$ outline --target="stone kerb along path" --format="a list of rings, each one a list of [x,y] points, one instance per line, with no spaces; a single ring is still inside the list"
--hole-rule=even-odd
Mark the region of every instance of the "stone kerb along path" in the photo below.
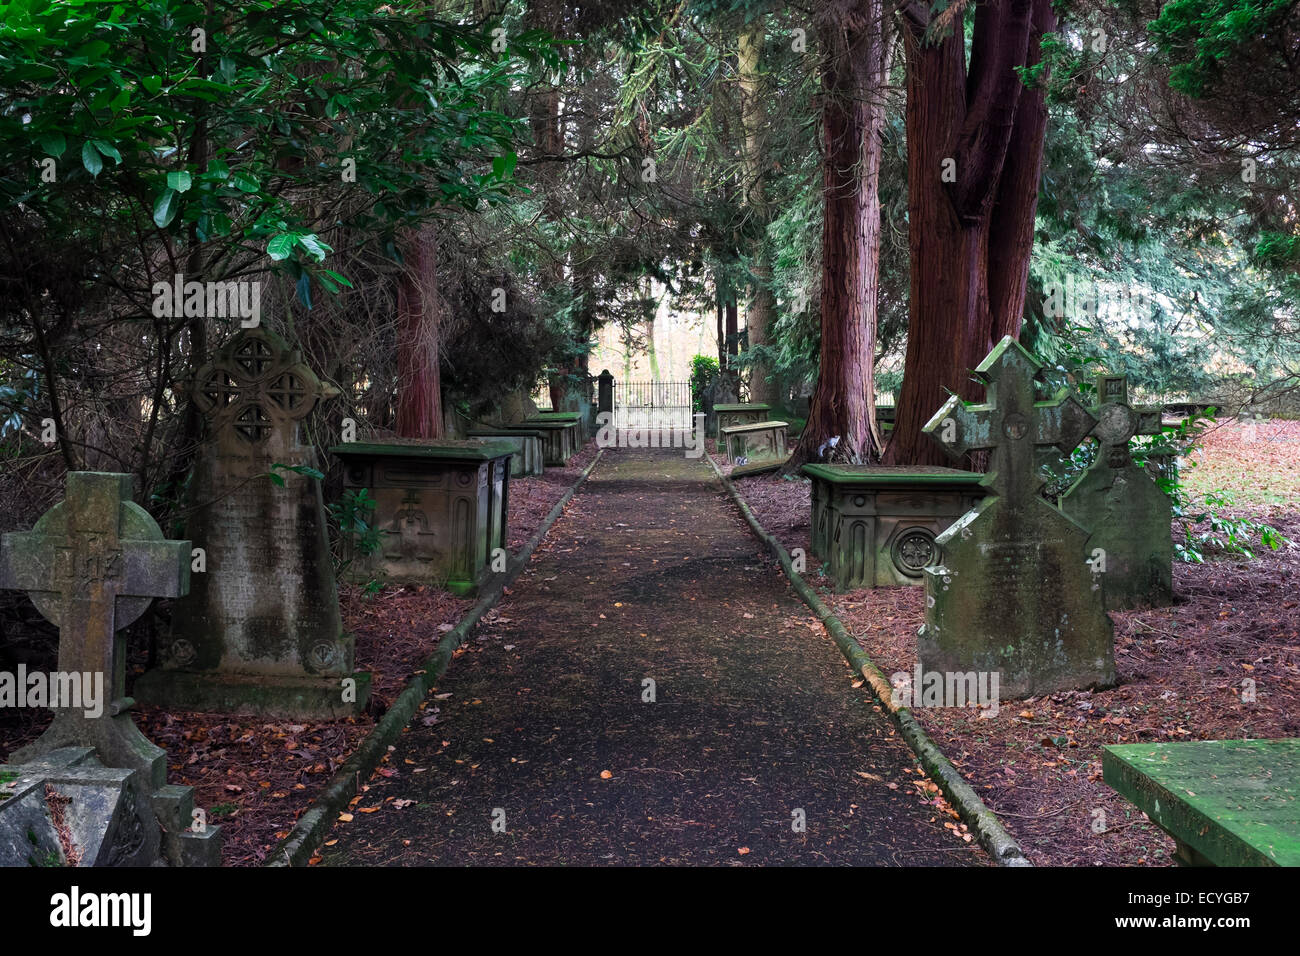
[[[911,753],[885,715],[848,687],[843,659],[728,504],[706,463],[677,449],[610,449],[494,616],[452,665],[423,710],[325,842],[323,865],[506,864],[988,864],[988,859],[943,809],[931,803]]]

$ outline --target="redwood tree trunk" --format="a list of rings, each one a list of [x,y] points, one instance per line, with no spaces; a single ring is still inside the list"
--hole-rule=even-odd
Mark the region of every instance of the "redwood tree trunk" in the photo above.
[[[443,415],[440,387],[439,320],[442,304],[437,288],[436,245],[431,227],[425,227],[411,235],[403,250],[405,265],[397,290],[397,390],[395,427],[399,437],[432,439],[442,437]]]
[[[1038,63],[1041,35],[1057,25],[1049,0],[990,0],[977,6],[969,70],[965,64],[963,19],[955,15],[937,43],[923,36],[931,21],[928,7],[915,2],[904,7],[902,19],[907,63],[906,125],[908,146],[910,281],[908,345],[895,427],[885,461],[895,464],[951,464],[944,451],[920,431],[951,393],[971,402],[982,398],[982,391],[969,374],[1003,335],[1018,336],[1023,316],[1042,158],[1046,111],[1041,89],[1024,88],[1015,68]]]
[[[792,471],[805,462],[825,457],[818,452],[828,439],[839,437],[833,458],[856,463],[868,460],[880,450],[873,436],[874,398],[873,352],[876,333],[880,236],[879,173],[890,39],[882,0],[851,0],[827,5],[819,32],[822,46],[822,123],[824,135],[824,216],[822,258],[820,368],[806,426],[785,470]]]

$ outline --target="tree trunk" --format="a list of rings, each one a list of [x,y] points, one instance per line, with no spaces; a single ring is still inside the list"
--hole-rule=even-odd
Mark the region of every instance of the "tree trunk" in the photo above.
[[[879,167],[882,145],[880,134],[884,116],[884,89],[888,76],[890,40],[883,0],[854,0],[830,5],[819,32],[822,45],[822,122],[824,133],[824,216],[822,260],[820,368],[806,426],[785,471],[792,472],[805,462],[827,457],[820,450],[830,438],[839,438],[834,453],[835,460],[863,463],[880,450],[874,435],[874,345],[876,333],[879,253],[880,243]]]
[[[724,308],[725,326],[725,350],[726,356],[723,369],[731,390],[739,397],[739,373],[736,368],[734,359],[739,355],[738,305],[734,295],[727,297]]]
[[[971,402],[982,398],[982,390],[969,374],[1003,335],[1018,336],[1023,315],[1041,167],[1046,111],[1041,89],[1026,89],[1015,68],[1038,63],[1041,34],[1056,28],[1050,0],[992,0],[977,7],[969,71],[965,65],[963,20],[957,15],[939,43],[923,39],[931,18],[926,8],[914,2],[903,9],[907,69],[910,283],[908,344],[894,432],[885,459],[892,464],[953,464],[941,448],[920,431],[951,393]]]
[[[742,158],[744,198],[750,220],[748,231],[753,237],[750,248],[750,295],[745,317],[748,347],[752,349],[767,342],[775,308],[771,284],[771,262],[766,232],[770,219],[770,210],[766,199],[765,184],[768,165],[764,135],[767,121],[763,100],[761,57],[764,38],[763,18],[759,16],[740,34],[738,49],[738,72],[741,97],[741,118],[744,131]],[[750,364],[750,401],[774,404],[778,398],[776,384],[768,381],[772,373],[767,363],[760,360]]]
[[[432,227],[425,227],[411,234],[403,249],[405,264],[397,289],[397,369],[398,380],[395,417],[395,427],[399,437],[433,439],[443,437],[443,413],[440,385],[439,324],[442,303],[437,286],[436,243]]]

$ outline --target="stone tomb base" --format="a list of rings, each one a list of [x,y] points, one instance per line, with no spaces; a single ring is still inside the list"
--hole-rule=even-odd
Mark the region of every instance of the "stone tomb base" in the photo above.
[[[941,563],[943,553],[935,540],[945,529],[982,499],[981,474],[939,467],[897,467],[854,465],[808,464],[802,469],[812,482],[812,553],[826,561],[837,592],[863,587],[922,585],[924,568]]]
[[[209,825],[197,832],[192,829],[193,794],[190,788],[165,784],[148,794],[143,773],[129,769],[103,767],[90,747],[64,747],[24,763],[0,765],[0,866],[69,866],[86,867],[171,865],[176,866],[220,866],[220,826]]]
[[[715,439],[722,441],[721,430],[726,427],[768,421],[771,405],[759,403],[747,404],[726,403],[714,405],[714,413],[716,417],[716,431],[714,435]]]
[[[502,560],[507,546],[508,490],[513,444],[507,441],[396,440],[373,443],[350,443],[329,449],[344,462],[344,486],[348,489],[368,489],[376,504],[371,523],[385,534],[380,549],[369,555],[355,555],[348,574],[360,582],[376,578],[386,581],[440,587],[459,595],[474,595],[491,574],[494,550]]]
[[[726,426],[721,429],[721,441],[728,463],[735,463],[739,457],[745,457],[750,462],[772,459],[783,460],[787,457],[786,431],[789,424],[783,421],[764,421],[747,424]]]
[[[358,671],[346,675],[325,677],[240,673],[218,671],[204,672],[160,668],[144,673],[137,680],[133,691],[141,702],[171,710],[189,710],[212,713],[238,713],[302,719],[335,719],[357,715],[367,702],[371,686],[371,673]],[[345,687],[344,680],[353,682]]]

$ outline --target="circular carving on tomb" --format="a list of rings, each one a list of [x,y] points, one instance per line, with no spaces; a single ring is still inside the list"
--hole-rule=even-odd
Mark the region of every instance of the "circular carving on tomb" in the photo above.
[[[1024,438],[1028,431],[1028,424],[1024,416],[1018,413],[1010,413],[1004,420],[1002,428],[1005,436],[1013,440],[1019,440]]]
[[[335,644],[328,642],[320,642],[312,646],[307,656],[307,663],[317,669],[324,670],[334,663],[338,655]]]
[[[864,496],[859,495],[854,497],[854,506],[861,507],[865,505],[865,500],[866,500]]]
[[[470,473],[466,472],[461,472],[457,474],[457,482],[462,485],[468,485],[471,483],[472,477]]]
[[[925,568],[937,563],[940,550],[930,531],[920,528],[914,528],[897,535],[891,550],[892,559],[897,569],[903,574],[910,577],[920,577]]]
[[[349,479],[355,483],[359,483],[365,478],[365,470],[363,466],[355,465],[349,469]]]
[[[169,649],[171,663],[181,666],[185,666],[193,662],[197,655],[194,647],[190,641],[182,638],[172,642]]]

